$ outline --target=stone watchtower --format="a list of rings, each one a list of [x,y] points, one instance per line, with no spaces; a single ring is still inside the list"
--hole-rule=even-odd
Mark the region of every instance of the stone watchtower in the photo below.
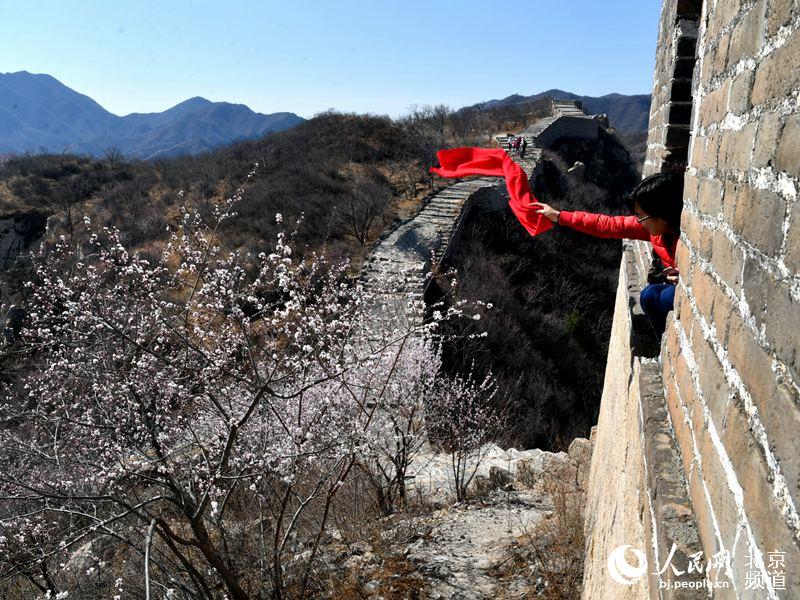
[[[661,171],[685,172],[684,207],[678,257],[680,280],[665,336],[655,343],[638,306],[638,293],[644,284],[650,249],[643,243],[626,242],[587,499],[587,554],[583,598],[744,598],[800,598],[800,189],[800,6],[793,0],[664,0],[660,19],[645,175]],[[715,555],[717,567],[703,573],[684,573],[693,555],[704,569]],[[613,579],[608,557],[616,565],[627,563],[634,568]],[[640,576],[635,548],[646,561],[646,569]],[[627,543],[623,562],[612,551]]]

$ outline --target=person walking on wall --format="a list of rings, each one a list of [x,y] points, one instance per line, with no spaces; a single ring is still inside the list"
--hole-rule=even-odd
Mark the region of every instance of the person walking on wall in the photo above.
[[[673,310],[675,289],[679,276],[675,260],[675,253],[680,231],[680,217],[683,206],[683,176],[671,173],[659,173],[643,179],[629,195],[629,202],[636,215],[624,216],[615,216],[577,211],[558,210],[538,201],[531,204],[535,211],[556,224],[574,229],[581,232],[603,238],[634,239],[650,241],[653,247],[653,260],[648,279],[648,284],[640,294],[640,303],[659,337],[665,330],[668,311]]]
[[[523,137],[520,146],[520,157],[523,158],[525,157],[525,154],[528,143],[526,138]]]

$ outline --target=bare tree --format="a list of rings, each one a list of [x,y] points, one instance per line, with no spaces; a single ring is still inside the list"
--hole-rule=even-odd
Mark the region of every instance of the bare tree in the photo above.
[[[366,247],[376,225],[380,222],[391,199],[391,190],[386,184],[366,175],[360,174],[355,177],[353,185],[353,191],[339,211],[339,217],[344,223],[346,232],[358,242],[362,249]]]

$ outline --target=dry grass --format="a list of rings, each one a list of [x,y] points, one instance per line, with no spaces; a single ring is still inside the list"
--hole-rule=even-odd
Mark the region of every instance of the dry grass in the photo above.
[[[557,476],[546,474],[538,483],[553,503],[552,511],[547,513],[509,548],[508,559],[494,568],[494,574],[507,590],[522,578],[526,581],[526,589],[522,592],[524,598],[551,600],[580,600],[582,589],[584,552],[585,547],[583,529],[585,499],[584,493],[573,484]],[[508,597],[521,597],[519,591]]]
[[[584,530],[585,498],[584,492],[570,482],[551,476],[546,476],[543,481],[543,489],[553,502],[554,510],[545,518],[539,521],[529,535],[529,544],[536,573],[543,578],[543,588],[537,592],[536,597],[548,600],[573,600],[581,597],[585,548]]]
[[[426,505],[417,505],[412,498],[406,503],[404,511],[388,517],[378,518],[377,507],[364,503],[364,489],[351,482],[338,501],[334,521],[341,543],[328,547],[327,554],[335,545],[352,553],[354,548],[367,549],[361,554],[354,554],[349,559],[339,560],[330,567],[328,580],[323,583],[324,597],[345,600],[358,600],[378,597],[390,600],[413,600],[427,598],[427,584],[416,568],[402,553],[407,544],[423,536],[425,532],[412,516],[429,511]]]

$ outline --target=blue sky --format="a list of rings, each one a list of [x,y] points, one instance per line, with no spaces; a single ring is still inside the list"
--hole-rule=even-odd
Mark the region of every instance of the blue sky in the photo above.
[[[327,108],[401,116],[411,104],[447,104],[454,108],[515,93],[530,95],[553,87],[593,96],[615,93],[651,93],[660,0],[484,1],[339,0],[335,2],[287,1],[190,1],[0,0],[0,72],[26,71],[50,74],[117,114],[160,111],[192,96],[243,103],[260,112],[292,111],[306,118]]]

